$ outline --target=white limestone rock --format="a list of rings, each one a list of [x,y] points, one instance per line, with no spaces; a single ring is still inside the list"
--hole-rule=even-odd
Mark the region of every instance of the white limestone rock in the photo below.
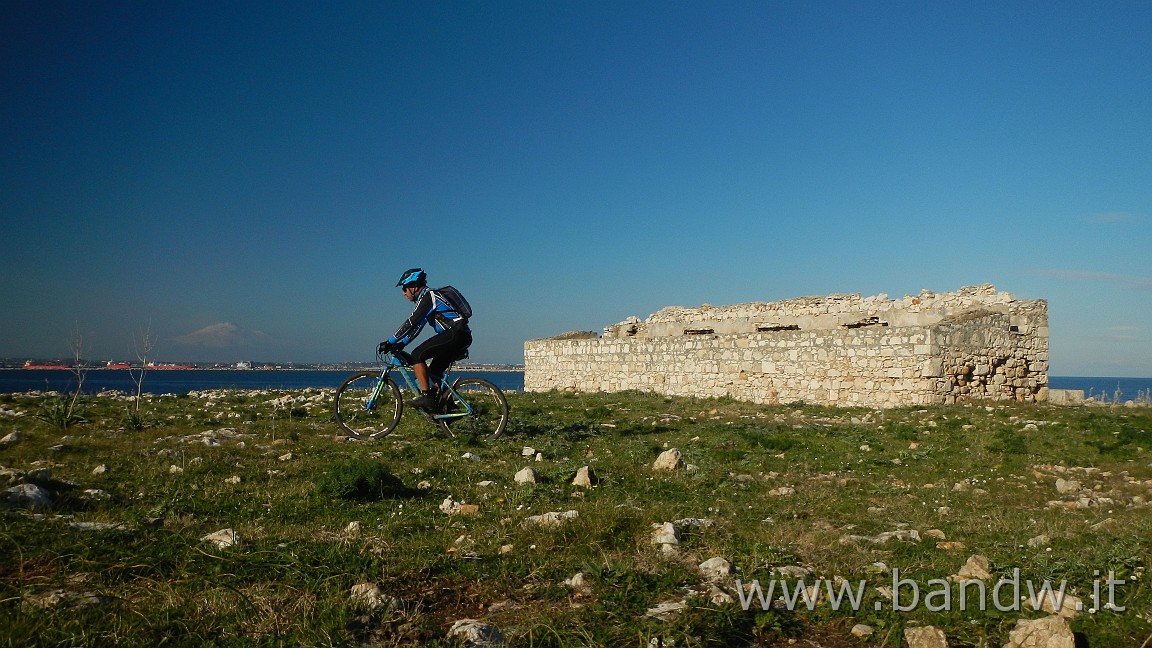
[[[661,453],[652,465],[653,470],[664,471],[674,471],[683,468],[684,464],[681,452],[677,448],[672,448]]]
[[[505,644],[505,640],[500,630],[495,626],[472,619],[463,619],[454,622],[447,634],[448,638],[459,642],[467,648],[484,648],[494,646],[501,646]]]
[[[234,546],[240,543],[239,537],[234,530],[230,528],[226,528],[204,536],[199,540],[211,543],[220,548],[226,548]]]
[[[17,485],[9,488],[4,492],[4,501],[10,506],[16,508],[25,508],[35,510],[48,507],[51,503],[51,497],[48,491],[40,486],[26,483]]]

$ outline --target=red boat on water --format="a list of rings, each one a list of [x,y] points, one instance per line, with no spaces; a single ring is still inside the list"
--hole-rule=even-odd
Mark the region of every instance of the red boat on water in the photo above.
[[[198,367],[194,365],[161,364],[153,363],[149,363],[145,368],[149,370],[188,370],[197,369]]]
[[[23,366],[24,369],[40,369],[63,370],[67,370],[71,367],[59,364],[35,364],[30,361],[26,361]]]
[[[104,368],[107,369],[118,369],[122,370],[131,369],[131,365],[128,363],[115,363],[110,360]]]

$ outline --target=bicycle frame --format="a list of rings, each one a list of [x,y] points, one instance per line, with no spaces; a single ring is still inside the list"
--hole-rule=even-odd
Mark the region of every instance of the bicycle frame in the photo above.
[[[377,381],[375,390],[364,409],[372,409],[389,375],[394,371],[402,377],[405,389],[415,394],[420,394],[422,390],[416,378],[409,362],[393,353],[387,353],[381,358],[384,366]],[[452,387],[450,378],[452,365],[450,365],[442,377],[439,386],[441,394],[450,393],[456,403],[463,406],[465,411],[436,414],[425,412],[428,417],[434,420],[461,418],[474,414],[473,406],[462,398]]]

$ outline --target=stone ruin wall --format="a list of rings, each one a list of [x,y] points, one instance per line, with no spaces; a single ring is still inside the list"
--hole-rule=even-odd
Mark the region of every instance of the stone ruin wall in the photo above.
[[[796,402],[848,406],[886,407],[980,401],[1038,401],[1047,399],[1048,344],[1047,303],[1043,300],[1019,300],[991,285],[965,287],[954,293],[928,292],[891,301],[885,294],[864,298],[855,293],[723,306],[667,307],[643,320],[633,317],[604,329],[604,333],[578,332],[525,342],[525,390],[530,392],[555,390],[583,392],[637,390],[689,397],[729,397],[764,404]]]

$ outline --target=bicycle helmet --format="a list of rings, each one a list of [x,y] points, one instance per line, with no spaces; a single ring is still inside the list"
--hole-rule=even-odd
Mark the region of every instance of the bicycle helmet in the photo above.
[[[404,272],[401,277],[396,286],[406,288],[412,286],[422,287],[426,285],[427,275],[425,271],[420,268],[412,268]]]

